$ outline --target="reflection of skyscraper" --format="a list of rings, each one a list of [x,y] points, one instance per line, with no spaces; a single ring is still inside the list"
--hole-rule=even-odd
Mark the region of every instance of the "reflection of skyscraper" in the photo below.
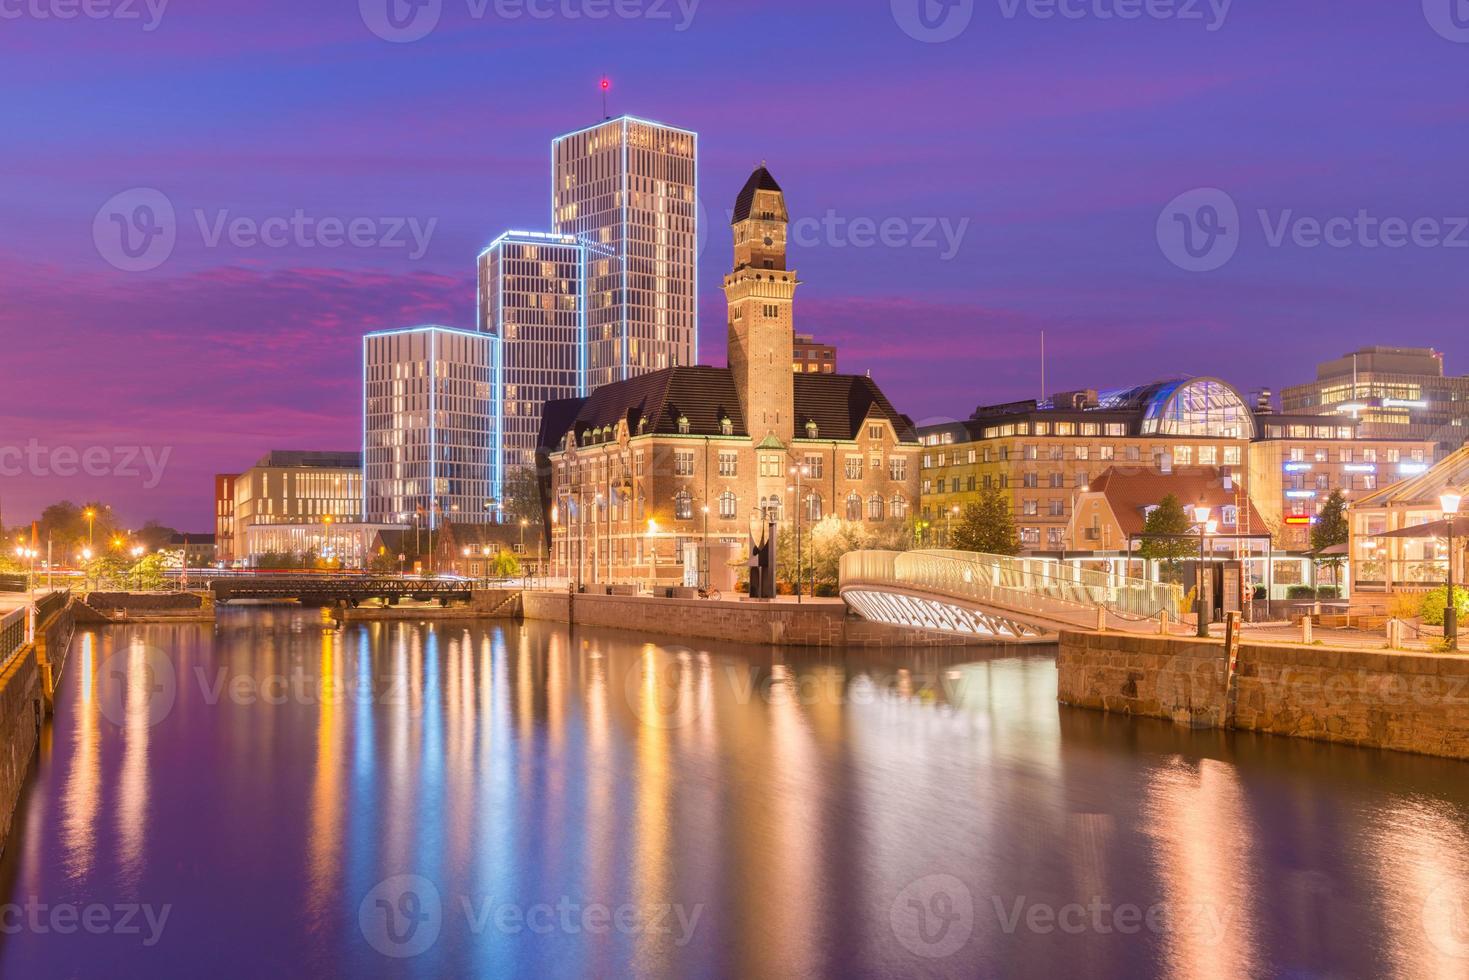
[[[542,407],[547,401],[587,395],[587,294],[585,285],[590,276],[605,277],[612,260],[609,247],[590,244],[574,236],[526,232],[508,232],[495,240],[480,256],[478,275],[478,330],[501,339],[503,355],[499,388],[503,403],[503,455],[506,471],[533,465]]]
[[[697,135],[692,132],[625,116],[553,140],[553,227],[558,233],[573,234],[612,248],[614,259],[589,282],[587,355],[589,388],[667,367],[693,365],[698,359],[696,286],[698,244]]]
[[[495,520],[502,473],[498,382],[501,341],[480,333],[437,325],[367,334],[364,340],[364,508],[371,523],[408,523],[421,521],[432,527],[446,520],[470,524]]]

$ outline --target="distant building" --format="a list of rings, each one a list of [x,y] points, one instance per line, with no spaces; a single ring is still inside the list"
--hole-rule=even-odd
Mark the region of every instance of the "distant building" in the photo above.
[[[552,571],[582,582],[686,582],[700,575],[712,545],[745,545],[753,522],[812,523],[828,515],[877,525],[906,524],[917,498],[917,436],[909,419],[896,411],[870,377],[793,373],[793,300],[800,278],[787,264],[788,215],[784,193],[764,167],[757,170],[739,195],[734,211],[735,269],[723,280],[729,307],[729,367],[679,366],[594,388],[587,398],[548,404],[541,437],[549,474],[546,502],[552,537]]]
[[[606,283],[614,256],[610,247],[596,245],[573,236],[510,231],[496,239],[479,257],[478,284],[478,329],[500,340],[501,361],[497,389],[502,393],[503,455],[505,470],[534,466],[542,409],[547,401],[579,397],[588,394],[588,306],[607,307],[612,301],[606,292],[589,297],[586,285],[591,278]]]
[[[1351,525],[1351,567],[1354,590],[1372,592],[1416,592],[1445,587],[1450,559],[1446,536],[1404,537],[1384,538],[1384,533],[1443,521],[1440,497],[1447,491],[1457,492],[1469,502],[1469,446],[1455,452],[1424,473],[1391,485],[1356,502],[1349,514]],[[1456,525],[1454,581],[1460,584],[1469,582],[1464,556],[1469,540],[1469,507],[1464,508]]]
[[[227,564],[234,560],[235,544],[235,484],[239,474],[220,474],[215,476],[215,526],[216,560]]]
[[[186,562],[188,568],[202,568],[211,566],[218,560],[217,543],[217,535],[208,533],[181,533],[170,536],[164,550],[178,555],[180,559]]]
[[[440,521],[491,522],[498,518],[502,445],[499,392],[500,338],[476,332],[433,325],[368,334],[364,339],[364,500],[356,509],[369,523],[387,525],[420,522],[435,527]]]
[[[1282,410],[1289,415],[1330,415],[1360,422],[1360,434],[1367,438],[1430,440],[1437,444],[1440,456],[1456,450],[1469,441],[1469,376],[1446,376],[1443,354],[1432,349],[1373,346],[1318,365],[1314,382],[1287,387],[1282,394]]]
[[[434,567],[437,572],[476,578],[490,577],[493,573],[493,560],[504,550],[520,558],[524,570],[530,571],[538,553],[544,554],[540,529],[508,524],[451,524],[441,526],[434,539]]]
[[[1066,531],[1067,549],[1071,551],[1128,551],[1130,543],[1143,532],[1147,516],[1170,494],[1190,513],[1197,506],[1208,506],[1222,536],[1244,534],[1247,527],[1257,534],[1268,535],[1266,522],[1258,512],[1243,513],[1242,508],[1253,506],[1238,495],[1230,474],[1214,467],[1179,468],[1169,473],[1110,467],[1095,478],[1077,497],[1076,509]]]
[[[272,451],[235,479],[235,545],[232,558],[235,564],[258,565],[264,557],[310,557],[361,568],[377,528],[362,523],[362,454],[353,452]]]
[[[831,374],[837,372],[837,348],[832,345],[817,343],[811,334],[796,334],[794,346],[794,372],[799,373],[822,373]]]
[[[699,247],[698,138],[694,132],[626,116],[556,138],[552,145],[552,230],[610,248],[612,261],[592,263],[588,282],[587,379],[589,389],[656,370],[698,363],[698,314],[696,298]]]

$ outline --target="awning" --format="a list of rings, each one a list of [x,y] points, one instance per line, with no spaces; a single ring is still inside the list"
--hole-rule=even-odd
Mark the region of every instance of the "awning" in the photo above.
[[[1409,539],[1429,539],[1448,538],[1450,521],[1441,520],[1399,529],[1369,536],[1380,538]],[[1453,531],[1455,536],[1469,536],[1469,517],[1461,516],[1454,522]]]

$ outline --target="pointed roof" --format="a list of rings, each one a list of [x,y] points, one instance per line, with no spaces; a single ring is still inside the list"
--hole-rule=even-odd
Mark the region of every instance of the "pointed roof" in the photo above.
[[[752,174],[737,199],[732,218],[732,225],[748,220],[751,215],[757,191],[770,191],[783,194],[783,190],[765,166],[761,164]]]

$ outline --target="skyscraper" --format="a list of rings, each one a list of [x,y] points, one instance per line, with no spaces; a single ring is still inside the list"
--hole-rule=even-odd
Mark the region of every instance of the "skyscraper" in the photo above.
[[[589,283],[587,355],[589,388],[667,367],[693,365],[698,360],[698,321],[696,295],[698,255],[697,134],[633,117],[621,117],[553,140],[553,230],[611,248],[612,260],[595,270]]]
[[[426,326],[366,334],[364,341],[364,509],[368,523],[483,523],[497,520],[503,474],[499,381],[501,362],[500,339],[483,333],[438,326]]]
[[[587,309],[590,301],[586,285],[592,275],[605,281],[613,254],[609,247],[591,244],[574,236],[529,232],[507,232],[495,240],[478,258],[478,330],[500,339],[503,356],[498,386],[503,400],[503,458],[506,472],[533,465],[542,407],[547,401],[587,395]]]

